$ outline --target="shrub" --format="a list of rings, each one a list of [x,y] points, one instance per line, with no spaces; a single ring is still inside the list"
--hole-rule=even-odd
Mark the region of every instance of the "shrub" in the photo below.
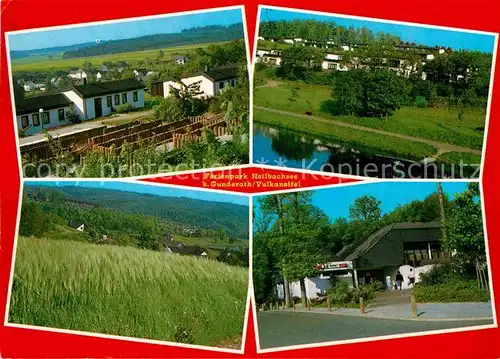
[[[460,280],[470,279],[475,277],[475,270],[474,265],[465,260],[463,260],[459,257],[455,257],[452,261],[436,265],[427,272],[420,274],[420,281],[422,285],[429,285],[444,284],[457,279]]]
[[[168,97],[161,100],[159,104],[155,108],[155,117],[164,121],[170,122],[177,120],[181,118],[181,110],[178,101],[172,97]]]
[[[434,285],[426,285],[419,283],[414,287],[414,292],[417,302],[486,302],[490,300],[490,296],[489,291],[478,288],[477,281],[454,278],[448,282]]]
[[[277,68],[275,67],[267,67],[266,71],[265,69],[265,74],[267,78],[274,79],[277,77]]]
[[[428,104],[425,97],[423,96],[416,96],[415,105],[419,108],[427,108],[428,106]]]
[[[81,123],[81,119],[78,113],[77,113],[73,110],[71,110],[66,113],[66,119],[72,123],[79,124],[77,123]]]
[[[119,113],[126,113],[130,112],[133,108],[134,107],[130,104],[128,103],[124,104],[118,105],[116,107],[116,112]]]

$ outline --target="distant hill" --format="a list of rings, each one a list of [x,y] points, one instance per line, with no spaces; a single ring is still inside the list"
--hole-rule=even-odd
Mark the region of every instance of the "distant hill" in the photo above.
[[[25,189],[27,196],[34,196],[37,191],[56,191],[63,194],[66,199],[95,205],[128,213],[147,215],[167,219],[174,222],[203,229],[211,229],[218,230],[223,227],[228,234],[237,238],[248,238],[248,206],[220,202],[200,200],[182,197],[168,197],[115,190],[63,186],[59,187],[46,187],[26,185]]]
[[[98,44],[95,43],[90,46],[83,47],[78,49],[65,51],[62,58],[72,58],[96,56],[119,53],[140,51],[170,47],[211,42],[219,42],[245,39],[244,38],[243,26],[241,22],[230,26],[220,26],[216,25],[185,30],[179,33],[161,34],[149,35],[135,38],[109,41],[103,41]]]
[[[18,50],[10,51],[10,56],[11,60],[26,58],[33,57],[45,56],[49,56],[58,54],[63,53],[67,51],[72,51],[91,46],[97,44],[94,42],[86,42],[88,43],[74,44],[76,45],[63,46],[47,48],[36,49],[24,50]]]

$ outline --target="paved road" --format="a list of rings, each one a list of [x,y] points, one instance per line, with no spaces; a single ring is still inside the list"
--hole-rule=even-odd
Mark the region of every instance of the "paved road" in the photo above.
[[[328,119],[316,116],[308,116],[308,115],[285,111],[254,105],[253,108],[256,109],[278,114],[291,117],[302,118],[335,125],[349,128],[362,131],[380,134],[386,136],[390,136],[410,141],[424,143],[433,146],[437,148],[437,155],[439,155],[448,152],[464,152],[481,155],[481,151],[479,150],[469,148],[431,140],[423,138],[415,137],[397,133],[376,129],[340,121],[331,119]]]
[[[258,314],[257,318],[260,341],[260,347],[264,349],[294,345],[298,345],[369,337],[417,332],[492,324],[494,320],[462,321],[422,321],[364,318],[338,315],[295,312],[267,312]]]

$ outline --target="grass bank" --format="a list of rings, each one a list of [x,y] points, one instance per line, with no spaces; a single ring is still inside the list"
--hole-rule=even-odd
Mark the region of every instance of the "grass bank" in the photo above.
[[[437,149],[432,146],[422,143],[409,141],[392,137],[389,142],[386,136],[357,130],[317,121],[307,118],[289,117],[282,115],[254,109],[254,122],[261,123],[281,127],[334,141],[344,142],[357,149],[367,147],[373,150],[409,159],[421,159],[433,155],[437,153]]]
[[[185,256],[167,256],[162,253],[126,247],[93,245],[86,243],[20,237],[18,244],[9,320],[10,322],[168,341],[180,341],[184,339],[183,330],[189,331],[193,344],[214,345],[227,341],[232,341],[242,335],[247,292],[248,271],[242,268],[232,267],[219,262],[203,260]]]
[[[405,107],[396,111],[388,120],[384,121],[379,118],[373,118],[349,116],[334,116],[330,114],[333,105],[332,88],[324,85],[311,85],[298,82],[281,82],[278,87],[255,87],[254,98],[255,105],[304,114],[305,111],[312,111],[315,115],[340,121],[401,134],[433,140],[481,150],[483,142],[483,130],[486,114],[481,110],[466,111],[462,121],[458,121],[458,114],[456,109],[436,108],[427,108]]]

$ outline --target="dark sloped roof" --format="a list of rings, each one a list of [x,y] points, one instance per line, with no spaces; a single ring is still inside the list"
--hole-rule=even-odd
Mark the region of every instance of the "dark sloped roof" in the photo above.
[[[402,223],[397,223],[386,226],[382,228],[375,232],[371,235],[365,240],[360,243],[355,243],[351,246],[347,248],[343,248],[337,255],[341,257],[345,257],[345,260],[353,260],[363,255],[367,252],[374,246],[387,234],[392,230],[401,230],[424,229],[431,229],[440,228],[441,224],[440,221],[436,221],[432,222],[424,222]]]
[[[171,247],[170,246],[168,247],[172,253],[177,253],[183,255],[200,255],[205,251],[201,248],[197,246],[183,246],[179,247],[175,246]]]
[[[215,81],[221,81],[229,79],[236,78],[239,76],[239,72],[238,67],[234,66],[234,67],[221,68],[209,70],[203,73],[204,76]]]
[[[81,96],[79,97],[85,98],[98,96],[132,90],[141,89],[145,87],[143,83],[134,79],[125,79],[123,80],[118,80],[75,86],[72,88]]]
[[[29,97],[21,100],[16,101],[16,113],[19,115],[30,113],[37,112],[42,108],[44,111],[47,110],[69,106],[72,102],[64,95],[60,93],[56,93],[58,94],[42,95]]]
[[[84,225],[84,222],[82,221],[70,220],[69,222],[69,226],[75,229],[76,229],[82,225]]]
[[[392,229],[394,225],[393,224],[382,228],[377,231],[371,235],[363,242],[358,246],[349,254],[345,258],[345,260],[353,260],[365,253],[370,249],[377,243]]]

